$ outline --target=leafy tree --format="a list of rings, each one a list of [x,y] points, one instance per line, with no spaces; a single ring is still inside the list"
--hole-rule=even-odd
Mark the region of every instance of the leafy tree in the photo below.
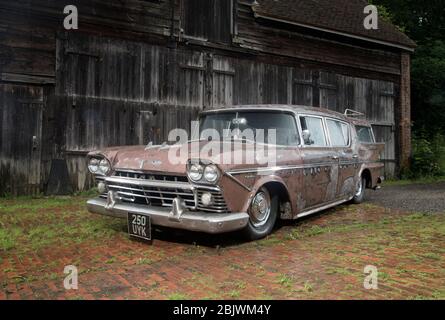
[[[445,0],[437,0],[419,1],[413,0],[372,0],[371,2],[379,7],[382,18],[391,20],[396,25],[419,45],[412,58],[412,100],[414,128],[415,132],[424,132],[427,137],[432,137],[439,133],[445,133],[445,8]]]

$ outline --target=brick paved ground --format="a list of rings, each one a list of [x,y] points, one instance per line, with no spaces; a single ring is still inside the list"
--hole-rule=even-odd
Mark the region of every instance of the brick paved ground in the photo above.
[[[152,246],[127,239],[125,221],[90,215],[84,209],[85,197],[72,198],[0,200],[0,299],[264,299],[445,299],[445,214],[404,213],[367,204],[356,206],[343,206],[299,222],[281,226],[271,237],[258,242],[244,243],[234,234],[215,237],[205,235],[167,230],[157,231]],[[80,273],[78,290],[66,291],[63,286],[63,270],[65,265],[76,265]],[[365,265],[375,265],[379,271],[379,290],[365,290],[363,286]]]

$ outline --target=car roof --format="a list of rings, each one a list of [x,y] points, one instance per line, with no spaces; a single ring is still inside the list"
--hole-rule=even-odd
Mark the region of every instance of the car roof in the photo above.
[[[341,113],[332,110],[299,105],[266,104],[259,104],[257,105],[239,105],[231,107],[203,111],[202,114],[220,113],[225,112],[238,111],[236,112],[245,111],[265,111],[286,112],[290,112],[320,116],[327,116],[335,118],[355,124],[360,125],[365,125],[370,126],[369,122],[364,119],[349,117]]]

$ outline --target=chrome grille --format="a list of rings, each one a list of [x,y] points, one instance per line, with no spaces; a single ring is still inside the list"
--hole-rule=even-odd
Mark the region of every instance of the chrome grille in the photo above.
[[[113,176],[105,179],[101,177],[107,185],[108,190],[115,192],[121,202],[154,206],[171,207],[175,198],[181,198],[184,202],[187,208],[191,210],[197,210],[212,213],[230,213],[220,188],[209,186],[192,186],[188,181],[187,176],[164,175],[149,173],[126,171],[116,171]],[[202,203],[202,195],[207,192],[212,195],[212,204],[206,207]],[[100,197],[107,199],[107,194],[103,194]]]
[[[139,172],[129,171],[119,170],[114,173],[114,176],[119,177],[124,177],[138,179],[145,179],[155,181],[161,181],[182,182],[188,182],[188,178],[186,176],[168,175],[164,175],[156,173],[149,173]]]
[[[196,209],[196,197],[192,187],[189,183],[183,182],[185,177],[181,177],[162,175],[156,175],[144,173],[133,173],[127,172],[124,177],[122,174],[105,179],[109,191],[114,191],[121,201],[130,203],[143,204],[154,206],[171,207],[174,199],[180,197],[184,202],[186,207],[190,209]]]
[[[217,189],[208,190],[202,189],[198,189],[197,193],[198,197],[198,202],[197,209],[201,211],[211,212],[216,213],[229,213],[229,210],[225,201],[223,195],[221,191]],[[202,203],[202,195],[207,192],[211,194],[212,196],[212,203],[211,205],[206,207]]]

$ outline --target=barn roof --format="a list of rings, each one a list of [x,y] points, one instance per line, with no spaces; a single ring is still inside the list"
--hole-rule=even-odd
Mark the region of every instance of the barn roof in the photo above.
[[[369,41],[400,48],[412,51],[416,46],[415,42],[389,22],[379,19],[379,30],[366,30],[363,25],[363,21],[366,16],[363,12],[366,5],[368,4],[366,0],[257,0],[252,7],[256,17],[288,23],[299,26]]]

